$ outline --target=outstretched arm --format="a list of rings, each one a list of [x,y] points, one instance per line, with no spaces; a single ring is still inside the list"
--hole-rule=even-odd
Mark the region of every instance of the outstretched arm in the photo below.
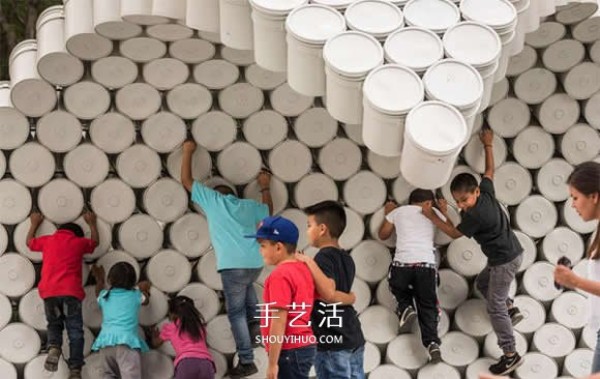
[[[434,225],[451,238],[456,239],[462,237],[463,235],[455,226],[450,219],[443,213],[447,210],[441,210],[442,214],[445,216],[446,220],[442,220],[433,209],[433,206],[431,202],[428,202],[422,206],[422,211],[424,215],[434,223]]]
[[[96,215],[92,212],[86,212],[84,215],[84,219],[90,228],[91,234],[90,239],[94,241],[97,246],[99,243],[99,235],[97,227],[97,219]]]
[[[394,229],[394,225],[387,220],[385,217],[379,229],[378,234],[379,239],[383,240],[387,240],[392,234]],[[386,216],[399,206],[393,201],[389,201],[385,204],[384,211],[385,216]]]
[[[484,176],[489,178],[489,179],[493,180],[494,176],[494,168],[495,166],[493,152],[493,131],[485,124],[480,133],[480,139],[484,147],[485,155],[485,171]]]
[[[185,189],[189,192],[191,192],[193,184],[192,169],[192,156],[196,148],[196,143],[191,140],[186,140],[183,145],[183,151],[181,167],[181,182]]]
[[[260,191],[262,196],[262,203],[268,206],[269,211],[269,215],[273,215],[273,203],[270,188],[271,174],[264,170],[259,173],[257,180],[260,187]]]
[[[596,296],[600,296],[600,282],[587,279],[579,276],[575,274],[572,270],[565,266],[561,265],[557,265],[555,269],[554,276],[557,283],[569,288],[574,289],[578,288],[588,293],[592,294]]]
[[[27,245],[29,245],[31,241],[35,238],[35,235],[44,218],[42,214],[38,212],[33,212],[30,216],[30,225],[26,240]]]

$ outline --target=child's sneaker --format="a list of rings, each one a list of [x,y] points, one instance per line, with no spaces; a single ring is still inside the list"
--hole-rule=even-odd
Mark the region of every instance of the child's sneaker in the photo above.
[[[438,363],[442,361],[441,352],[440,346],[435,342],[431,342],[428,347],[428,351],[430,358],[430,363]]]
[[[242,364],[241,361],[238,365],[231,369],[228,374],[232,378],[241,378],[249,376],[254,374],[258,372],[258,369],[254,363]]]
[[[512,325],[514,326],[516,325],[524,319],[523,315],[520,311],[518,307],[514,306],[508,310],[509,316],[510,316]]]
[[[412,306],[407,306],[409,307],[405,308],[403,312],[401,313],[399,322],[400,328],[401,329],[413,322],[417,315],[415,311]]]
[[[61,349],[55,346],[51,346],[48,351],[47,357],[45,362],[44,365],[44,369],[47,371],[52,372],[56,372],[58,369],[58,364],[60,359],[61,353]]]
[[[510,373],[520,366],[523,362],[523,360],[518,353],[514,353],[514,355],[512,356],[503,355],[498,362],[490,366],[489,369],[492,374],[501,376],[506,375]]]
[[[71,369],[70,372],[68,379],[82,379],[81,369],[77,368],[79,369]]]

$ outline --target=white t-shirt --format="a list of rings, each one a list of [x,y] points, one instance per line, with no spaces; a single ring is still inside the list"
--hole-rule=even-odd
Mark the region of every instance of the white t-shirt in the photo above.
[[[587,295],[590,308],[589,319],[589,323],[590,327],[594,330],[600,329],[600,297],[588,293]],[[588,259],[588,274],[587,279],[594,281],[600,281],[600,259]]]
[[[407,205],[396,208],[386,216],[386,220],[394,225],[397,237],[394,261],[402,263],[436,263],[434,241],[436,227],[433,222],[423,215],[421,206]],[[434,210],[441,219],[445,221],[445,217],[438,210],[434,208]]]

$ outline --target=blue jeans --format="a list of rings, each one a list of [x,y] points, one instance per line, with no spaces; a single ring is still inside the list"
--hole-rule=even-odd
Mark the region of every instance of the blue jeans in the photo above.
[[[250,332],[248,324],[253,323],[258,324],[260,320],[255,317],[256,313],[257,299],[253,284],[258,278],[263,268],[255,269],[226,269],[220,271],[223,287],[227,315],[231,325],[232,331],[240,361],[243,364],[253,363],[254,357]]]
[[[279,369],[278,374],[278,379],[308,379],[310,370],[315,360],[316,348],[315,346],[308,346],[289,350],[282,350],[278,362]]]
[[[62,350],[63,338],[63,329],[66,329],[69,338],[70,354],[68,362],[69,368],[81,368],[84,364],[84,357],[83,353],[84,347],[84,339],[81,301],[74,297],[68,296],[63,297],[51,297],[44,300],[44,306],[47,322],[47,342],[48,348],[52,347],[56,347]]]
[[[332,350],[318,351],[316,355],[315,364],[316,371],[318,379],[364,379],[365,376],[363,364],[364,360],[364,345],[354,350]]]
[[[597,333],[597,342],[593,358],[591,374],[597,373],[600,373],[600,329]]]

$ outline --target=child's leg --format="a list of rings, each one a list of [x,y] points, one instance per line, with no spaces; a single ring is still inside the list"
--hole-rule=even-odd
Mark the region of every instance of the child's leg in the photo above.
[[[475,283],[476,287],[485,299],[487,299],[488,295],[489,284],[490,276],[490,266],[486,266],[477,276],[475,280]]]
[[[421,332],[422,342],[426,348],[433,342],[440,344],[441,342],[438,335],[439,312],[436,285],[436,270],[432,268],[422,267],[417,267],[412,269],[414,272],[415,279],[413,283],[418,319]]]
[[[47,322],[47,342],[48,354],[44,364],[44,367],[47,371],[54,372],[58,370],[58,365],[62,351],[61,347],[63,340],[62,336],[64,325],[63,302],[63,297],[52,297],[44,300],[44,306]]]
[[[410,306],[413,306],[413,290],[409,286],[413,281],[413,269],[406,267],[392,267],[390,272],[389,283],[390,289],[398,304],[397,313],[400,317],[405,309]]]
[[[102,379],[120,379],[120,373],[116,358],[116,353],[117,347],[108,347],[100,349],[100,353],[103,358],[103,368]]]
[[[278,374],[278,379],[308,379],[310,369],[313,365],[315,361],[316,350],[316,346],[308,346],[289,350],[282,350],[278,362],[279,369]]]
[[[116,346],[116,362],[118,366],[120,374],[120,379],[142,379],[141,353],[138,351],[122,345]]]
[[[68,364],[70,369],[80,369],[84,364],[84,356],[83,352],[84,348],[84,338],[81,302],[77,298],[71,297],[65,297],[63,306],[65,317],[65,324],[69,339],[70,353]]]

